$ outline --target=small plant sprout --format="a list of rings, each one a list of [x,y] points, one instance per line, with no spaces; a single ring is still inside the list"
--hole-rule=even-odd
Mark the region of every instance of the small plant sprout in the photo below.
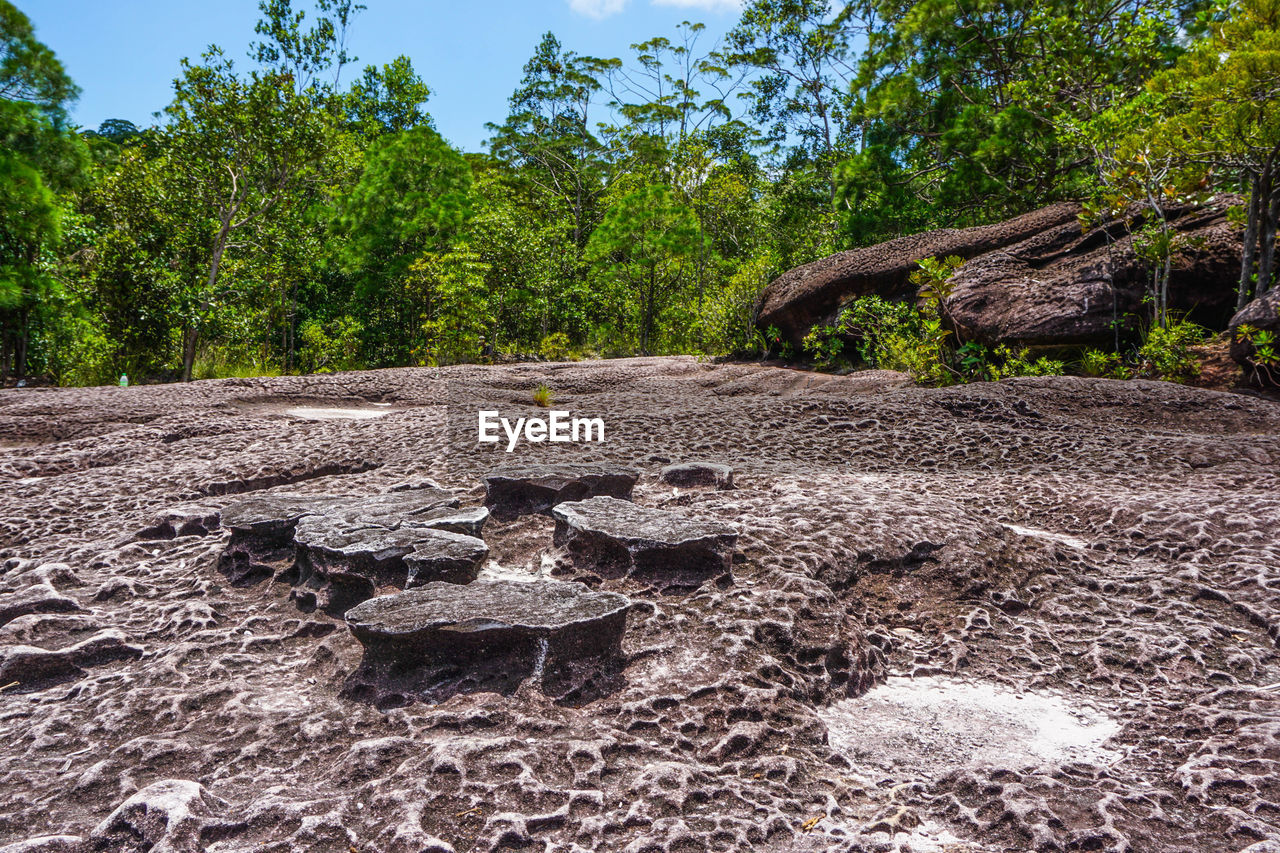
[[[555,393],[547,384],[543,383],[537,386],[533,393],[533,400],[539,407],[548,408],[554,403],[555,397]]]

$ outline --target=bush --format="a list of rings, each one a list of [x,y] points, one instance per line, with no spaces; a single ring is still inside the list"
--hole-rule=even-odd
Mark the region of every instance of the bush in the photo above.
[[[1152,326],[1147,331],[1142,344],[1138,351],[1138,375],[1178,382],[1183,382],[1197,375],[1199,371],[1199,365],[1190,349],[1212,335],[1209,330],[1180,318],[1173,320],[1166,326]]]
[[[544,383],[537,386],[534,391],[532,396],[536,405],[543,408],[548,408],[554,403],[555,395],[553,389]]]
[[[571,359],[571,342],[566,332],[555,332],[543,338],[539,346],[539,354],[548,361],[565,361]]]
[[[302,373],[319,373],[362,368],[359,358],[363,328],[359,323],[348,315],[326,324],[322,324],[313,320],[303,324],[298,333],[299,346],[297,352],[297,364]]]

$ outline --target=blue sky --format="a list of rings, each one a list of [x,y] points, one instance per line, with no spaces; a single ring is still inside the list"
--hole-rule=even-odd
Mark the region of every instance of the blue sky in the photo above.
[[[552,30],[569,50],[596,56],[628,56],[628,45],[657,35],[674,36],[676,26],[685,19],[707,24],[700,47],[709,47],[736,23],[741,0],[473,0],[464,3],[441,0],[363,0],[368,9],[358,17],[349,45],[360,61],[346,79],[368,63],[382,64],[404,53],[434,92],[428,106],[442,135],[464,150],[481,150],[486,121],[500,122],[506,116],[506,100],[519,81],[522,68],[543,33]],[[210,43],[217,43],[238,61],[245,56],[258,18],[257,0],[217,0],[211,3],[185,0],[15,0],[37,27],[37,37],[54,50],[83,92],[72,119],[85,128],[95,128],[106,118],[122,118],[144,126],[168,102],[181,57],[198,57]],[[306,0],[295,0],[296,7],[309,8]]]

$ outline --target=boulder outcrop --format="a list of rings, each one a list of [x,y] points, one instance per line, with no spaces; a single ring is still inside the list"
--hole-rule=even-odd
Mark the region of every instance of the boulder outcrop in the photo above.
[[[620,594],[593,591],[581,584],[552,581],[483,581],[465,585],[433,583],[400,594],[373,598],[346,612],[346,623],[365,649],[362,663],[346,685],[346,695],[386,706],[405,704],[419,698],[441,699],[460,692],[490,691],[509,694],[527,681],[549,697],[572,700],[598,694],[623,660],[621,642],[631,601]]]
[[[798,346],[810,329],[836,310],[843,301],[867,294],[906,297],[915,293],[909,279],[922,259],[955,255],[966,260],[1025,240],[1045,231],[1074,222],[1082,209],[1076,203],[1058,203],[999,224],[958,229],[943,229],[902,237],[872,246],[842,252],[790,270],[772,282],[761,295],[756,325],[761,329],[776,327],[785,339]]]
[[[1150,264],[1135,253],[1132,234],[1142,222],[1131,222],[1128,229],[1117,223],[1084,231],[1076,221],[1053,228],[1015,245],[973,258],[952,278],[953,289],[943,305],[945,315],[962,340],[1016,346],[1106,345],[1114,341],[1116,323],[1122,333],[1136,330],[1140,317],[1150,314],[1142,303],[1151,287]],[[1223,329],[1235,304],[1241,249],[1240,232],[1227,221],[1227,207],[1237,199],[1224,197],[1201,209],[1170,212],[1172,224],[1184,242],[1174,260],[1169,285],[1169,307],[1210,328]]]
[[[967,261],[952,279],[953,288],[943,304],[944,315],[961,340],[1016,346],[1102,345],[1113,341],[1117,324],[1122,332],[1136,328],[1150,284],[1150,265],[1135,253],[1132,235],[1146,224],[1143,216],[1084,229],[1079,220],[1080,206],[1062,202],[993,226],[928,232],[834,255],[787,272],[767,287],[760,301],[757,324],[762,330],[775,326],[786,340],[798,345],[814,325],[834,322],[841,304],[867,294],[904,299],[914,298],[915,290],[909,279],[922,259],[956,255]],[[1170,307],[1209,327],[1223,329],[1234,307],[1241,251],[1240,231],[1228,222],[1227,209],[1240,202],[1235,196],[1217,196],[1202,208],[1171,208],[1166,215],[1182,239],[1170,280]]]
[[[730,570],[738,532],[733,526],[719,521],[695,518],[683,514],[644,507],[607,497],[598,497],[586,501],[561,504],[552,510],[556,523],[554,543],[565,549],[576,566],[604,577],[628,576],[662,589],[697,587],[708,579],[726,575]]]
[[[733,467],[724,464],[705,462],[691,462],[668,465],[661,470],[659,478],[661,482],[678,487],[710,486],[719,489],[731,489],[733,485]]]
[[[1280,287],[1274,287],[1267,293],[1253,300],[1233,316],[1229,324],[1231,342],[1231,357],[1245,368],[1246,374],[1260,384],[1272,387],[1280,385],[1280,368],[1260,363],[1256,356],[1256,348],[1252,340],[1239,336],[1238,331],[1244,325],[1258,330],[1270,332],[1280,341]]]

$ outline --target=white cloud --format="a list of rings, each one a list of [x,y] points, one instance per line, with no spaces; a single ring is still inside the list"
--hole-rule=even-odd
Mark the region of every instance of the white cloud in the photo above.
[[[653,5],[674,7],[690,9],[699,9],[714,13],[737,12],[744,6],[743,0],[652,0]]]
[[[622,12],[629,0],[568,0],[570,8],[575,12],[596,19],[602,19]]]

